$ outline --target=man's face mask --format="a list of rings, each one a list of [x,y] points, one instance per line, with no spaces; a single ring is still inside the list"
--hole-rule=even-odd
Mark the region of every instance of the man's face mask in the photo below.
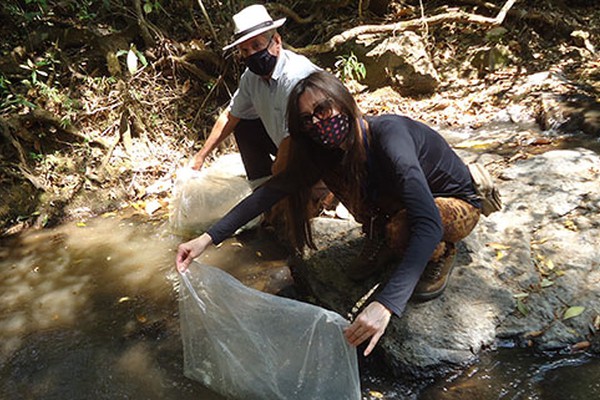
[[[273,70],[277,61],[277,57],[269,53],[268,50],[272,42],[273,37],[272,35],[266,47],[266,48],[251,55],[245,58],[244,61],[247,67],[255,74],[261,76],[268,76]]]

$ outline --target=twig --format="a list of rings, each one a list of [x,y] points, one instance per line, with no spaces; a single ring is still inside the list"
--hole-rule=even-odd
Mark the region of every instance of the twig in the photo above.
[[[222,82],[223,82],[224,76],[220,75],[215,83],[210,89],[207,95],[206,95],[195,116],[192,123],[192,126],[195,126],[196,123],[198,118],[199,118],[200,114],[204,109],[204,107],[207,101],[218,85]]]
[[[202,1],[203,0],[198,0],[198,3],[204,16],[206,20],[212,35],[216,43],[219,43],[218,37],[215,30],[213,26],[210,18]]]

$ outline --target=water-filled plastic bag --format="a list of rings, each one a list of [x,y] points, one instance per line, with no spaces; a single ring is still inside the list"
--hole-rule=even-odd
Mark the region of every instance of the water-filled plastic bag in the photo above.
[[[237,160],[235,154],[221,157],[210,166],[197,171],[187,167],[178,170],[176,176],[171,203],[171,209],[170,222],[172,231],[177,234],[185,236],[190,236],[201,233],[222,217],[241,200],[251,193],[251,188],[244,174],[242,162]]]
[[[180,308],[181,332],[184,348],[184,374],[228,398],[265,400],[270,399],[361,399],[356,349],[349,345],[343,335],[343,328],[349,323],[338,314],[313,305],[264,293],[247,287],[230,275],[216,268],[193,262],[188,270],[180,276]]]

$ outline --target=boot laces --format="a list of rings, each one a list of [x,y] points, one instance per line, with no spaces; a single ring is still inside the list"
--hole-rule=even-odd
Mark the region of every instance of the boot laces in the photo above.
[[[430,262],[426,269],[425,273],[428,279],[433,280],[438,280],[441,275],[443,267],[443,262],[439,261],[435,262]]]

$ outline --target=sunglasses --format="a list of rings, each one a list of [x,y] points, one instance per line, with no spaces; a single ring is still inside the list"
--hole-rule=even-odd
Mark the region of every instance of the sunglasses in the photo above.
[[[312,113],[304,113],[299,116],[301,125],[304,130],[310,130],[314,126],[314,122],[313,122],[315,118],[320,121],[323,121],[332,117],[333,113],[333,100],[329,98],[325,98],[316,105]]]

